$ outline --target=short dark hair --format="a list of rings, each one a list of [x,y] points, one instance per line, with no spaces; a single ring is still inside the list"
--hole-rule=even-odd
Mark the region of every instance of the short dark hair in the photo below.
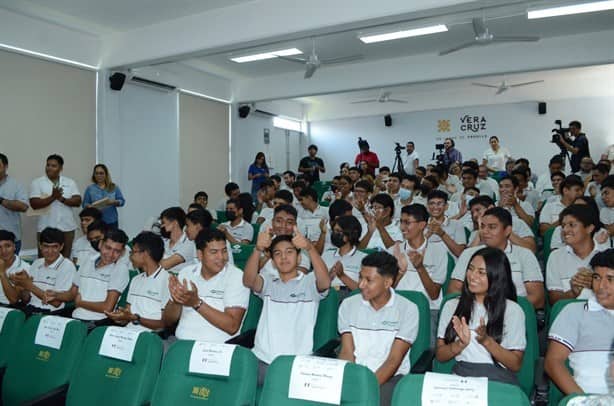
[[[283,176],[288,175],[295,178],[296,176],[296,175],[293,171],[289,170],[286,171],[282,173]]]
[[[610,169],[605,163],[599,163],[593,167],[593,170],[595,170],[603,174],[607,174],[606,175],[609,173]]]
[[[316,149],[314,150],[318,151],[318,147],[314,144],[310,144],[312,145],[309,145],[308,150],[312,149]]]
[[[354,246],[358,245],[360,241],[360,237],[362,233],[362,227],[359,221],[356,217],[352,216],[344,216],[339,217],[335,220],[336,224],[343,230],[343,234],[347,236],[351,245]]]
[[[524,180],[527,180],[529,177],[529,175],[526,167],[522,166],[522,167],[517,168],[512,171],[512,176],[518,175],[522,176]]]
[[[271,176],[268,178],[272,181],[279,183],[281,183],[281,177],[278,175],[276,174]]]
[[[505,175],[500,178],[498,183],[501,184],[502,181],[507,180],[511,181],[515,189],[519,187],[519,183],[518,179],[513,176]]]
[[[399,271],[397,259],[392,255],[384,251],[380,251],[369,254],[362,259],[361,264],[364,267],[372,267],[376,268],[377,272],[383,277],[390,277],[394,282],[396,279]]]
[[[160,236],[150,231],[143,231],[136,236],[133,240],[133,246],[136,246],[148,254],[155,262],[159,262],[163,258],[164,252],[164,242]]]
[[[280,199],[284,200],[290,204],[293,202],[294,198],[293,193],[288,190],[282,189],[277,191],[276,190],[274,197]]]
[[[290,235],[280,235],[278,236],[277,236],[273,239],[269,248],[269,252],[273,253],[272,252],[278,244],[284,241],[290,242],[293,246],[292,239],[293,237]],[[301,251],[299,249],[295,247],[296,251],[299,252]]]
[[[294,206],[287,204],[277,206],[274,210],[274,216],[281,212],[284,212],[291,215],[292,216],[296,219],[298,215],[296,208]]]
[[[390,168],[387,166],[383,166],[379,168],[379,172],[381,173],[383,171],[391,172]]]
[[[340,175],[339,178],[339,180],[344,180],[353,187],[353,180],[348,176],[350,175]]]
[[[592,236],[599,228],[600,224],[599,217],[599,213],[594,211],[590,205],[576,204],[571,204],[561,211],[559,215],[559,222],[562,223],[565,216],[571,216],[578,220],[585,228],[591,225],[595,226],[591,234]]]
[[[317,191],[312,188],[304,188],[306,189],[302,189],[299,195],[301,197],[307,197],[311,198],[314,202],[318,203],[318,195]]]
[[[564,178],[567,176],[561,171],[556,171],[553,173],[551,173],[550,177],[551,181],[556,176]]]
[[[484,212],[483,216],[487,216],[487,215],[496,217],[499,221],[505,227],[512,227],[512,218],[511,213],[507,210],[501,207],[492,207]]]
[[[193,200],[196,201],[199,197],[203,197],[208,200],[208,194],[204,191],[198,191],[194,196]]]
[[[102,217],[102,212],[98,209],[94,207],[86,207],[79,213],[79,217],[81,218],[86,217],[91,217],[95,220],[100,220]]]
[[[238,198],[234,198],[232,199],[228,199],[226,202],[226,206],[230,204],[231,204],[235,205],[237,209],[242,209],[241,202]]]
[[[516,160],[516,164],[519,164],[528,168],[530,165],[530,163],[528,159],[524,158],[519,158]]]
[[[298,181],[293,182],[291,186],[293,188],[291,189],[300,188],[301,190],[303,189],[307,187],[307,186],[305,182],[301,180],[296,180]]]
[[[475,178],[476,180],[478,177],[478,172],[474,169],[466,169],[462,171],[461,176],[461,177],[467,174]]]
[[[358,188],[365,189],[368,193],[372,193],[373,191],[373,184],[370,182],[366,180],[358,180],[354,185],[354,189]]]
[[[467,167],[471,169],[476,171],[476,175],[477,177],[477,172],[479,169],[479,164],[473,161],[464,161],[461,166],[462,167]]]
[[[268,187],[274,187],[274,184],[270,178],[266,178],[268,179],[265,179],[261,182],[259,187],[258,190],[262,190]]]
[[[494,206],[494,201],[490,196],[484,195],[479,195],[469,201],[469,205],[470,209],[477,205],[480,205],[486,208],[491,207],[489,206]]]
[[[10,241],[15,244],[16,238],[15,234],[7,230],[0,230],[0,241]]]
[[[194,224],[199,224],[204,229],[208,229],[211,225],[213,221],[212,214],[208,211],[201,208],[190,212],[186,214],[186,220],[187,220]]]
[[[601,189],[605,188],[609,188],[614,189],[614,175],[610,175],[606,177],[602,183],[601,188]]]
[[[416,171],[420,171],[424,173],[426,173],[426,168],[423,166],[418,166],[416,169]]]
[[[205,228],[199,232],[194,241],[197,249],[201,252],[207,246],[209,242],[216,241],[226,241],[226,237],[225,237],[224,233],[216,229]]]
[[[614,269],[614,248],[609,248],[609,249],[596,253],[593,257],[590,262],[590,266],[594,269],[596,267],[603,267],[611,269]]]
[[[411,217],[415,220],[419,222],[427,222],[429,218],[429,214],[425,206],[421,204],[410,204],[410,205],[402,207],[401,212],[403,214],[405,214]]]
[[[348,168],[348,171],[353,171],[358,172],[362,177],[363,173],[363,172],[361,168],[356,166],[355,166]]]
[[[237,186],[239,185],[233,182],[230,182],[226,184],[224,189],[227,196],[230,196],[233,191],[241,189]]]
[[[574,186],[577,186],[583,189],[584,188],[584,184],[582,180],[579,176],[575,175],[569,175],[564,179],[560,185],[560,188],[561,192],[565,189],[569,189]]]
[[[556,155],[552,157],[549,162],[549,166],[551,166],[553,164],[558,164],[563,165],[564,163],[563,159],[558,155]]]
[[[389,177],[393,178],[392,177],[399,179],[399,183],[402,179],[402,175],[398,172],[394,172],[389,175]]]
[[[3,164],[3,165],[7,166],[8,164],[8,159],[6,155],[2,153],[0,153],[0,160]]]
[[[87,229],[87,233],[97,230],[102,232],[104,235],[109,227],[101,220],[96,220],[94,221],[88,225]]]
[[[52,244],[56,243],[62,245],[64,244],[64,235],[62,231],[56,228],[48,227],[43,229],[39,237],[39,243],[45,243]]]
[[[433,199],[441,199],[445,202],[449,201],[448,200],[448,195],[444,192],[440,190],[435,189],[428,193],[427,197],[427,201],[429,201]]]
[[[569,126],[572,127],[572,126],[577,128],[580,129],[582,128],[581,122],[580,122],[576,120],[569,122]]]
[[[333,221],[337,218],[344,215],[349,211],[352,211],[353,207],[348,201],[343,199],[339,199],[334,201],[329,207],[328,211],[330,220]]]
[[[198,203],[193,202],[188,205],[188,210],[193,209],[193,211],[196,210],[202,210],[203,208],[203,206]],[[187,212],[186,215],[187,217]]]
[[[123,230],[119,229],[108,229],[105,233],[103,239],[103,241],[110,240],[114,242],[119,243],[125,246],[128,243],[129,239],[125,232]]]
[[[170,221],[177,221],[178,224],[182,229],[185,225],[185,211],[180,207],[176,206],[174,207],[170,207],[162,211],[160,215],[160,219],[164,218]]]
[[[53,160],[57,161],[59,165],[63,167],[64,163],[64,161],[63,157],[58,154],[52,154],[47,157],[46,161]]]
[[[378,194],[377,194],[371,198],[371,204],[376,203],[380,204],[385,208],[390,208],[390,217],[394,217],[394,202],[391,196],[385,193],[380,193]]]
[[[406,145],[407,144],[412,144],[410,145],[415,146],[414,142],[412,141],[407,141]]]

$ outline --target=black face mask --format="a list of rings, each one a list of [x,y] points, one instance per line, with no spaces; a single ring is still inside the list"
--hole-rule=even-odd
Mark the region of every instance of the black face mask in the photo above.
[[[228,209],[225,213],[227,220],[231,222],[235,220],[237,217],[235,212],[233,211],[228,211]]]
[[[344,238],[344,234],[340,232],[333,232],[331,235],[331,243],[338,248],[341,248],[345,243]]]
[[[163,227],[161,227],[160,230],[160,234],[163,238],[168,239],[169,239],[171,235],[172,234],[168,231]]]
[[[89,242],[91,246],[96,252],[100,252],[99,247],[100,240],[93,240]]]

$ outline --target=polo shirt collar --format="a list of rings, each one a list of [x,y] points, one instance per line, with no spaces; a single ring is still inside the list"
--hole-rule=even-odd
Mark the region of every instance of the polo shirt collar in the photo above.
[[[513,249],[513,245],[508,238],[506,246],[504,250],[505,253],[508,254],[512,253]]]
[[[416,248],[416,249],[410,246],[407,240],[404,241],[404,251],[407,252],[423,252],[425,251],[428,244],[428,239],[426,238],[425,237],[424,241],[420,247]]]
[[[155,272],[150,275],[147,275],[145,272],[145,277],[147,278],[156,279],[159,274],[160,274],[163,268],[160,265],[157,270]]]
[[[396,294],[394,289],[393,288],[389,288],[391,295],[388,301],[380,310],[384,308],[388,308],[394,306]],[[361,300],[362,304],[367,306],[373,309],[369,301],[365,300],[361,294]]]
[[[53,263],[48,266],[46,266],[44,260],[43,261],[43,266],[47,267],[48,268],[57,270],[61,265],[65,259],[61,254],[60,254],[58,258]]]
[[[450,222],[450,220],[448,216],[444,215],[444,218],[442,223],[441,224],[442,228],[444,226],[448,226]],[[435,219],[431,217],[429,217],[429,223]]]
[[[592,297],[588,299],[587,304],[588,311],[596,312],[601,311],[606,311],[609,309],[604,308],[601,304],[600,305],[595,297]]]
[[[354,246],[351,251],[346,254],[345,256],[353,256],[356,252],[358,247]],[[339,253],[339,249],[336,249],[333,255],[335,257],[344,257]]]
[[[233,226],[232,223],[233,222],[229,222],[230,227],[232,227],[234,229],[241,227],[245,224],[245,221],[242,217],[241,220],[237,226]]]
[[[565,247],[566,250],[568,254],[572,255],[579,259],[580,259],[576,254],[571,246],[570,246],[566,244]],[[587,258],[592,257],[595,253],[599,251],[598,246],[593,240],[594,249],[588,254]]]
[[[291,279],[286,282],[283,282],[281,278],[278,276],[275,278],[283,283],[288,283],[294,281],[299,281],[303,279],[305,275],[304,274],[304,273],[299,270],[297,270],[297,275],[295,278]]]

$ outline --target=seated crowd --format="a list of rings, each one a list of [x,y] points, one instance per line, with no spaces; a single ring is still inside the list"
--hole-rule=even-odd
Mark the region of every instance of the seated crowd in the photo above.
[[[29,201],[21,200],[35,210],[48,210],[40,215],[37,233],[39,257],[30,264],[19,256],[21,238],[17,231],[0,225],[0,304],[20,309],[28,315],[42,313],[74,318],[85,322],[90,329],[109,324],[161,334],[167,347],[177,339],[244,344],[242,327],[253,296],[262,299],[262,309],[250,347],[259,361],[258,384],[263,385],[269,364],[279,355],[312,355],[319,305],[333,292],[338,303],[337,324],[340,341],[335,353],[338,358],[369,367],[378,379],[381,404],[389,406],[396,383],[412,371],[410,353],[419,333],[419,317],[428,317],[430,344],[435,363],[455,362],[451,372],[463,376],[481,376],[516,386],[527,346],[526,311],[519,302],[526,300],[546,338],[545,370],[551,381],[562,393],[608,393],[607,371],[614,334],[614,180],[608,160],[596,164],[583,158],[580,172],[566,175],[563,160],[557,155],[549,161],[549,170],[535,181],[527,159],[503,161],[504,170],[493,170],[486,161],[455,161],[445,165],[416,166],[407,171],[391,172],[388,167],[344,166],[329,184],[289,171],[260,180],[256,193],[242,193],[237,183],[229,182],[224,189],[226,197],[212,212],[208,209],[208,194],[200,190],[187,210],[172,206],[160,212],[157,224],[130,239],[119,227],[116,208],[126,202],[103,164],[94,167],[93,182],[82,199],[75,182],[61,175],[63,158],[53,154],[47,160],[46,175],[33,181]],[[430,313],[421,316],[417,304],[398,292],[417,291],[425,297]],[[563,308],[549,327],[545,321],[555,303],[576,299]],[[79,216],[82,236],[74,241],[76,227],[71,208],[83,206]],[[253,250],[240,262],[235,254],[248,247]]]

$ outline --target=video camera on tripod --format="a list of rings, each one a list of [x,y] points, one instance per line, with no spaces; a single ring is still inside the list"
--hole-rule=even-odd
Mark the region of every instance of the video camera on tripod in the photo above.
[[[445,147],[444,144],[435,144],[435,146],[436,152],[433,152],[432,159],[434,161],[436,161],[436,165],[439,165],[444,166],[444,151]]]
[[[552,129],[552,137],[550,142],[557,144],[560,148],[565,149],[561,142],[561,138],[565,140],[566,142],[571,143],[572,141],[570,134],[570,129],[562,127],[562,120],[555,120],[555,124],[559,127]]]

